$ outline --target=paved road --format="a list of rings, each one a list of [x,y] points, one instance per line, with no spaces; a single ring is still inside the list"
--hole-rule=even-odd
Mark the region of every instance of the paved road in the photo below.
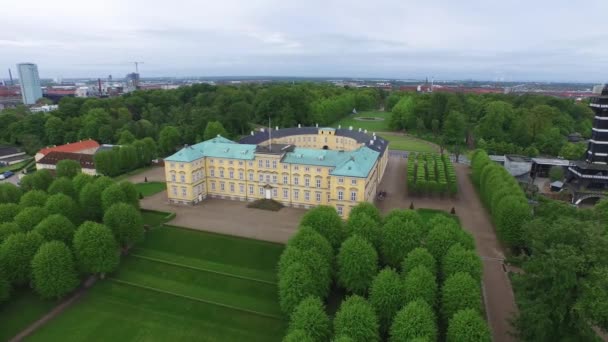
[[[510,281],[503,269],[502,261],[504,257],[503,249],[498,241],[492,224],[486,211],[482,205],[468,176],[469,168],[463,165],[455,165],[459,187],[459,196],[454,199],[449,198],[443,199],[428,197],[408,197],[406,190],[406,159],[391,155],[384,178],[379,188],[388,192],[387,198],[383,201],[376,204],[385,213],[395,208],[409,208],[410,203],[414,202],[415,208],[430,208],[448,211],[454,207],[463,227],[472,233],[475,239],[477,250],[483,260],[483,289],[487,318],[491,328],[494,341],[511,341],[515,340],[508,333],[511,329],[509,321],[512,316],[517,310]]]

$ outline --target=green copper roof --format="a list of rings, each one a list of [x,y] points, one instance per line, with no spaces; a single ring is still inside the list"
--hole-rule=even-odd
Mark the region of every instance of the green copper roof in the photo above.
[[[319,130],[328,131],[333,131],[337,130],[335,128],[327,127],[322,127],[324,128],[320,128]]]
[[[356,150],[352,151],[345,151],[325,150],[302,148],[295,148],[293,152],[286,153],[282,161],[284,163],[318,166],[334,167],[331,175],[353,177],[360,177],[365,178],[369,174],[380,154],[364,146]]]
[[[256,145],[248,144],[239,144],[225,138],[219,136],[212,139],[190,146],[184,147],[179,151],[165,159],[166,161],[183,162],[190,162],[205,157],[217,157],[233,159],[238,159],[253,160],[256,147]]]

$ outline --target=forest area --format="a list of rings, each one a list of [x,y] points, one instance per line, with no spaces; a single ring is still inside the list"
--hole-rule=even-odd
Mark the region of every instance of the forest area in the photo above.
[[[301,125],[328,125],[351,113],[353,109],[362,110],[376,109],[380,106],[385,96],[382,91],[370,88],[358,89],[322,84],[302,83],[298,84],[283,84],[227,86],[194,85],[173,90],[159,90],[137,91],[123,96],[111,98],[62,98],[59,103],[59,109],[48,114],[32,114],[24,107],[0,111],[0,144],[21,145],[30,155],[45,146],[62,144],[89,138],[105,144],[127,144],[149,137],[157,142],[160,155],[164,156],[184,144],[192,144],[219,133],[235,138],[248,134],[254,124],[268,125],[270,118],[272,126],[287,127]]]
[[[402,130],[439,144],[455,152],[476,147],[486,150],[490,154],[520,154],[533,157],[538,155],[559,156],[568,159],[581,159],[586,149],[586,143],[570,143],[566,140],[569,134],[578,133],[584,138],[589,138],[591,134],[593,112],[586,101],[576,102],[572,99],[566,99],[530,94],[520,95],[498,94],[460,94],[437,92],[430,94],[395,92],[386,98],[385,109],[392,111],[390,126],[395,130]]]

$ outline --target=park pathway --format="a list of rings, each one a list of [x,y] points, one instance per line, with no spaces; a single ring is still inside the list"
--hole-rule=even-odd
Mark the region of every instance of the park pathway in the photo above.
[[[503,267],[504,253],[503,249],[497,238],[493,225],[474,188],[469,177],[469,166],[455,164],[459,188],[458,198],[448,198],[442,199],[431,197],[408,196],[406,189],[406,159],[399,156],[391,156],[384,178],[378,189],[387,191],[388,195],[385,200],[377,203],[378,207],[385,213],[395,208],[406,209],[413,202],[416,209],[423,208],[437,209],[448,211],[453,207],[460,219],[462,226],[473,234],[478,252],[482,259],[483,265],[483,277],[482,288],[487,319],[491,328],[494,341],[498,342],[515,340],[510,333],[512,331],[510,320],[517,311],[512,288],[508,275]]]

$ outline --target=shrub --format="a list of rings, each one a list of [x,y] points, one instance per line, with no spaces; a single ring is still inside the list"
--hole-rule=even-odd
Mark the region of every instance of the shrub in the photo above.
[[[289,332],[300,330],[306,333],[311,339],[313,341],[323,342],[328,340],[331,332],[331,324],[322,301],[317,297],[308,297],[300,302],[293,312],[290,319],[289,328]]]
[[[103,218],[103,222],[107,227],[111,229],[117,242],[124,247],[129,247],[138,241],[142,239],[144,234],[143,221],[140,211],[131,205],[124,203],[119,203],[111,206],[106,212]]]
[[[425,229],[421,226],[410,220],[404,221],[400,221],[396,216],[390,220],[386,222],[382,230],[382,241],[380,247],[380,251],[382,256],[382,260],[388,265],[397,268],[401,263],[407,254],[415,248],[420,245],[425,234]]]
[[[433,275],[437,276],[437,264],[435,258],[429,253],[427,249],[422,247],[418,247],[408,253],[406,257],[403,261],[401,266],[402,272],[404,275],[418,266],[423,266],[429,270]]]
[[[93,274],[100,273],[103,279],[105,273],[111,272],[115,270],[119,263],[119,256],[118,245],[110,229],[103,225],[89,221],[82,224],[77,230],[74,236],[73,242],[76,259],[80,269],[84,272]]]
[[[9,236],[0,246],[0,268],[11,283],[15,285],[23,285],[29,282],[31,274],[31,261],[39,247],[43,243],[43,239],[39,234],[32,232],[26,233],[16,233]]]
[[[390,330],[390,342],[405,342],[413,340],[417,338],[424,339],[427,341],[437,341],[437,327],[435,321],[435,316],[430,305],[422,300],[417,300],[409,303],[397,313]]]
[[[348,236],[352,236],[356,234],[365,239],[377,248],[380,241],[381,231],[379,223],[374,219],[369,216],[363,212],[353,214],[351,213],[346,224],[346,230]]]
[[[0,223],[13,221],[15,216],[18,214],[21,209],[18,204],[12,203],[2,203],[4,204],[0,204]]]
[[[359,236],[356,235],[347,239],[341,246],[337,259],[337,264],[338,268],[337,277],[339,284],[349,291],[359,294],[365,294],[378,270],[378,258],[377,253],[371,244]]]
[[[49,187],[48,192],[51,195],[58,194],[60,193],[68,196],[75,200],[79,199],[78,198],[78,194],[71,179],[64,177],[58,178],[53,181]]]
[[[36,253],[32,260],[32,280],[34,289],[42,298],[59,298],[76,288],[79,282],[77,276],[72,255],[70,250],[63,242],[57,241],[52,241],[43,244]]]
[[[370,304],[362,297],[354,295],[341,302],[342,303],[334,318],[334,330],[336,336],[345,336],[350,338],[356,342],[364,342],[379,341],[378,320],[374,311]]]
[[[480,258],[475,251],[470,250],[466,250],[458,243],[451,246],[444,257],[442,264],[442,277],[444,279],[458,272],[468,273],[475,281],[481,281],[482,271],[482,263]]]
[[[314,294],[322,298],[326,298],[328,294],[331,283],[331,271],[330,266],[322,256],[316,252],[311,250],[302,250],[292,246],[288,246],[281,255],[278,266],[278,275],[279,279],[283,277],[289,266],[295,263],[299,263],[306,267],[314,277],[313,276],[314,290]]]
[[[300,263],[293,263],[287,268],[279,279],[279,303],[281,308],[286,315],[290,315],[298,304],[305,298],[312,295],[315,295],[315,283],[312,275],[308,268]]]
[[[48,194],[41,190],[33,190],[25,193],[21,198],[19,203],[22,208],[31,207],[36,207],[34,206],[43,207],[48,199]]]
[[[481,295],[479,285],[471,276],[465,273],[460,272],[452,275],[446,279],[442,287],[442,291],[441,310],[443,319],[446,323],[457,311],[464,309],[473,309],[477,311],[481,310]]]
[[[28,207],[22,210],[14,217],[14,222],[18,224],[20,228],[23,232],[27,232],[32,230],[35,226],[48,216],[47,210],[41,207]]]
[[[492,341],[490,332],[486,322],[476,310],[469,309],[465,309],[457,312],[450,318],[447,331],[447,342],[488,342]]]
[[[300,223],[300,226],[308,226],[312,228],[328,240],[334,249],[334,250],[338,250],[345,236],[342,220],[334,208],[329,206],[317,206],[306,213],[303,217]]]
[[[68,196],[62,193],[58,193],[49,197],[45,205],[45,209],[47,210],[49,214],[59,214],[64,216],[71,220],[75,225],[81,221],[81,214],[80,209],[78,205],[75,200]]]
[[[47,241],[57,240],[62,242],[66,244],[66,245],[70,245],[75,231],[75,226],[69,219],[64,216],[58,214],[54,214],[47,217],[43,220],[34,228],[34,232],[39,234]]]
[[[381,331],[386,332],[390,326],[397,311],[401,308],[404,303],[404,291],[402,282],[397,272],[390,268],[385,268],[379,272],[372,282],[370,289],[369,300],[370,303],[375,310],[379,320]]]
[[[405,302],[413,301],[418,299],[422,299],[431,306],[435,306],[437,301],[437,284],[435,275],[423,266],[418,266],[406,274],[404,278],[404,284]]]

